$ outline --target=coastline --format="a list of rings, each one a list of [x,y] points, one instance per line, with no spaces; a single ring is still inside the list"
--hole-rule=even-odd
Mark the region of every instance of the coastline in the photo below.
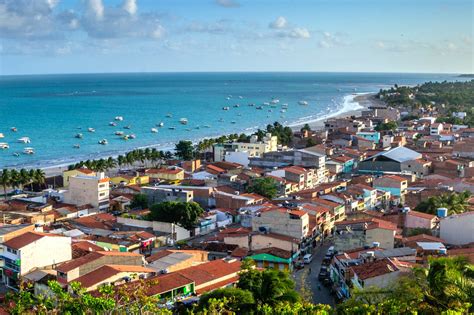
[[[338,111],[324,115],[320,117],[312,119],[288,124],[295,132],[307,123],[313,130],[321,130],[324,126],[324,121],[330,118],[340,118],[360,115],[362,111],[375,102],[378,102],[374,98],[375,93],[371,92],[359,93],[350,94],[345,96],[343,106]],[[47,177],[51,177],[61,175],[63,171],[67,170],[69,165],[76,162],[69,162],[71,163],[40,167],[45,173]],[[161,144],[156,144],[143,147],[137,147],[131,148],[127,151],[148,147],[153,148],[160,148],[160,150],[172,150],[172,147],[166,147]],[[122,152],[118,152],[115,154],[99,156],[96,159],[112,157],[116,158]],[[244,130],[243,133],[252,133],[248,130]],[[203,139],[196,139],[195,143]]]

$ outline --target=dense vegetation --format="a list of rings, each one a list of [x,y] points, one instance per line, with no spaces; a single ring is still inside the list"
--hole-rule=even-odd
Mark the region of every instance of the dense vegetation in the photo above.
[[[29,170],[25,169],[21,169],[18,171],[15,169],[3,169],[0,174],[0,185],[3,187],[5,198],[7,198],[7,187],[18,188],[22,188],[27,185],[31,185],[36,184],[41,185],[45,183],[45,174],[43,170],[39,169],[31,169]]]
[[[428,199],[424,200],[416,206],[415,210],[427,213],[437,215],[437,208],[447,208],[448,212],[448,215],[462,213],[468,210],[469,205],[468,203],[471,193],[467,191],[460,193],[448,193],[437,196],[429,197]]]
[[[147,209],[148,207],[148,198],[146,194],[139,193],[134,195],[130,204],[130,208],[133,209]]]
[[[278,184],[276,180],[270,177],[266,177],[264,178],[258,178],[254,179],[247,189],[247,192],[251,193],[255,193],[270,199],[277,197],[278,193]]]
[[[414,109],[419,108],[431,108],[436,107],[440,115],[439,122],[444,122],[469,125],[470,127],[474,127],[474,80],[462,82],[428,82],[414,87],[400,86],[395,86],[386,90],[380,90],[377,96],[392,106],[406,106]],[[452,116],[452,112],[458,112],[460,111],[467,112],[467,117],[463,120]]]
[[[173,223],[178,224],[186,229],[190,229],[194,227],[198,221],[199,217],[205,212],[200,205],[195,202],[168,201],[155,204],[150,207],[150,212],[147,216],[148,220],[156,221]]]

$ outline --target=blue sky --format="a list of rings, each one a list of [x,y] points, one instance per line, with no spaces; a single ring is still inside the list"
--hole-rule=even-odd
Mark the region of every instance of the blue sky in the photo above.
[[[115,72],[206,71],[324,71],[470,73],[474,72],[473,15],[473,0],[215,0],[0,0],[0,74]]]

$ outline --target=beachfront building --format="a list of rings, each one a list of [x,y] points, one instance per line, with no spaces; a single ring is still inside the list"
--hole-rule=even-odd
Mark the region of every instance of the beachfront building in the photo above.
[[[270,134],[272,133],[268,133],[263,137],[262,141],[258,141],[257,135],[251,135],[249,143],[245,142],[232,142],[220,144],[216,144],[213,146],[214,156],[214,162],[226,161],[230,161],[238,158],[240,160],[245,160],[242,155],[247,157],[247,160],[250,157],[259,157],[263,154],[267,152],[277,151],[278,147],[277,137]]]
[[[48,234],[30,231],[13,238],[7,241],[2,244],[3,250],[1,254],[2,263],[2,282],[9,288],[17,289],[22,276],[38,268],[47,268],[71,259],[72,257],[71,242],[71,238],[52,234]]]
[[[307,168],[325,168],[325,155],[315,151],[311,150],[311,148],[306,148],[306,149],[271,152],[265,153],[260,157],[250,158],[250,167],[257,167],[267,169],[271,169],[284,167],[292,165],[299,166]]]
[[[110,180],[103,172],[91,175],[77,175],[69,178],[69,188],[64,194],[64,202],[80,206],[88,204],[92,205],[95,208],[101,210],[107,210],[109,207],[109,182]]]
[[[71,177],[80,176],[78,175],[92,176],[96,176],[96,172],[85,167],[75,169],[66,171],[63,172],[63,186],[67,188],[68,186],[69,188],[69,181]]]
[[[176,183],[184,179],[184,170],[180,168],[176,167],[170,167],[170,168],[148,169],[144,173],[149,176],[150,180],[150,181],[154,182],[159,181],[166,181],[172,183]]]

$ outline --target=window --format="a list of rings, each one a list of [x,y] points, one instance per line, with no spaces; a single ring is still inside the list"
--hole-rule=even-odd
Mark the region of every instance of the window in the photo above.
[[[7,251],[16,255],[18,253],[17,250],[7,247]]]

